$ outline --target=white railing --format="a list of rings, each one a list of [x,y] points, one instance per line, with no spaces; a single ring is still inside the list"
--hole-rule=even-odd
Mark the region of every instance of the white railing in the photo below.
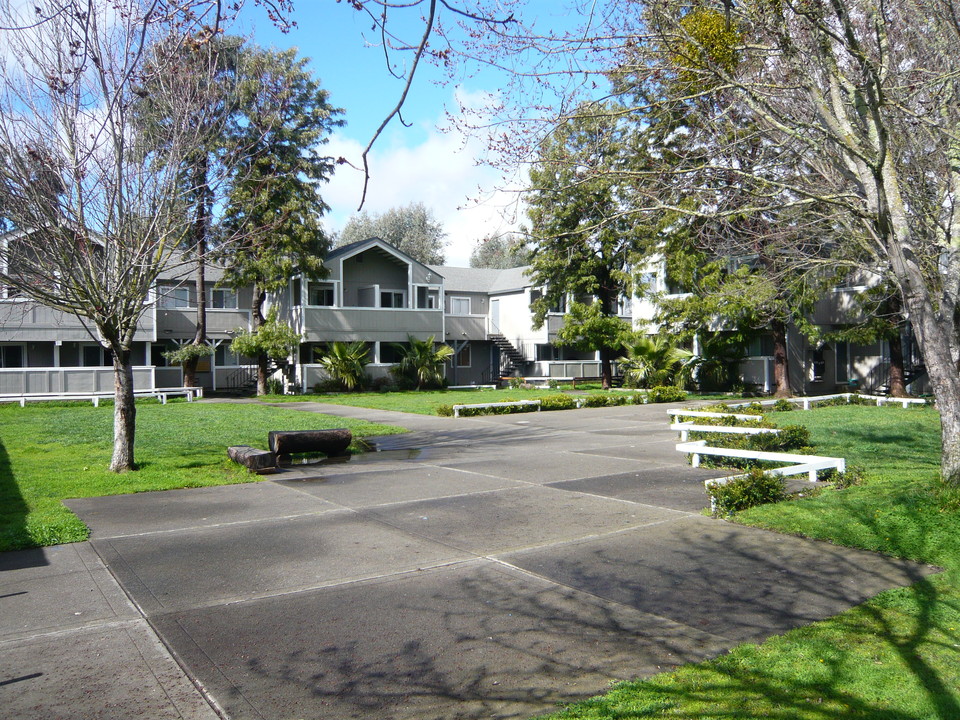
[[[101,400],[115,398],[115,393],[111,391],[100,391],[88,393],[79,392],[55,393],[7,394],[0,395],[0,403],[17,402],[22,408],[29,402],[90,401],[97,408]],[[182,396],[189,402],[203,397],[203,389],[199,387],[179,387],[148,390],[135,390],[133,394],[135,398],[156,397],[162,404],[166,404],[169,397]]]
[[[928,400],[921,398],[900,398],[854,393],[840,393],[819,396],[784,398],[787,402],[801,405],[804,410],[809,410],[811,406],[818,402],[841,398],[850,403],[852,398],[857,398],[875,401],[878,407],[888,403],[900,403],[904,409],[913,404],[927,404]],[[771,406],[781,401],[778,399],[728,404],[732,408],[746,407],[754,404],[758,404],[765,407]]]
[[[678,443],[676,447],[677,451],[692,454],[691,467],[699,467],[701,454],[757,460],[761,461],[789,463],[788,467],[771,469],[766,471],[777,475],[793,475],[807,473],[811,482],[817,481],[817,470],[834,469],[840,472],[845,472],[845,459],[838,458],[790,453],[748,450],[733,448],[708,447],[705,440]],[[728,481],[733,478],[721,478],[710,482]]]

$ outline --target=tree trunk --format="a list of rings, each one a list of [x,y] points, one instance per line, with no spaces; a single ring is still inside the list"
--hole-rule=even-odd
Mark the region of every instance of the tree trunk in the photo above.
[[[952,329],[952,323],[941,317],[934,307],[929,292],[925,287],[916,291],[904,293],[905,304],[923,355],[941,420],[941,475],[944,482],[954,487],[960,487],[960,378],[953,360],[949,333]]]
[[[771,322],[771,328],[773,336],[774,356],[774,368],[775,390],[774,397],[781,398],[791,397],[792,393],[789,382],[789,371],[787,345],[787,333],[786,324],[782,321],[776,320]]]
[[[197,299],[196,330],[193,345],[205,345],[207,341],[207,307],[205,275],[207,236],[209,212],[208,159],[205,153],[196,169],[195,180],[195,191],[197,195],[195,214],[192,230],[193,238],[193,248],[196,260],[196,293]],[[191,357],[183,366],[185,387],[197,387],[196,375],[200,357]]]
[[[129,348],[114,352],[115,393],[114,416],[114,446],[110,469],[115,472],[129,471],[136,469],[134,455],[136,406],[133,391],[133,375]]]
[[[905,382],[905,375],[904,358],[901,335],[898,331],[896,335],[889,340],[890,354],[889,383],[889,394],[893,397],[909,397]]]
[[[251,312],[253,328],[254,333],[258,332],[260,328],[265,321],[262,311],[265,294],[258,285],[254,285],[253,292],[253,298]],[[261,353],[257,355],[257,396],[267,395],[267,375],[269,359],[266,354]]]
[[[609,347],[603,347],[599,350],[601,370],[601,379],[602,389],[609,390],[612,386],[612,353]]]

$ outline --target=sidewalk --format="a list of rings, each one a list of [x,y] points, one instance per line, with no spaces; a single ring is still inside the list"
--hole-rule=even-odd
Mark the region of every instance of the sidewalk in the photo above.
[[[23,720],[116,720],[134,718],[156,719],[215,720],[219,717],[177,664],[87,542],[0,554],[0,706],[3,716]]]

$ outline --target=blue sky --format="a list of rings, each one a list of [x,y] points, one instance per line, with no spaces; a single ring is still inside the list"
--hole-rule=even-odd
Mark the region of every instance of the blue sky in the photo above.
[[[480,97],[484,91],[495,91],[499,80],[488,72],[456,84],[439,84],[443,74],[432,65],[422,63],[404,109],[404,119],[414,127],[403,127],[395,119],[375,146],[371,162],[371,182],[364,208],[373,213],[413,202],[423,202],[443,224],[448,233],[447,264],[465,266],[475,242],[487,234],[510,230],[523,220],[517,213],[516,192],[497,190],[512,184],[497,171],[475,164],[485,149],[479,140],[437,130],[444,120],[445,109],[455,110],[454,92]],[[376,41],[364,16],[346,4],[327,0],[298,0],[294,17],[299,25],[286,35],[279,32],[258,9],[245,8],[240,30],[261,45],[282,48],[297,47],[302,55],[311,58],[313,72],[330,94],[331,103],[345,110],[346,126],[333,135],[326,151],[335,156],[342,156],[359,165],[361,151],[400,96],[403,84],[387,73],[381,48],[368,46],[364,36]],[[362,174],[342,165],[323,195],[332,209],[325,222],[330,229],[340,229],[361,201]],[[411,24],[409,37],[418,37],[419,29]]]

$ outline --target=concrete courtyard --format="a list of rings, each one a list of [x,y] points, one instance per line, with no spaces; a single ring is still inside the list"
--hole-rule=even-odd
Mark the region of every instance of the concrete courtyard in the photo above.
[[[702,480],[718,472],[690,469],[675,448],[664,406],[637,406],[453,420],[301,403],[303,411],[331,412],[404,425],[413,433],[383,438],[378,451],[343,462],[294,468],[255,484],[77,500],[68,503],[93,530],[89,543],[0,556],[0,702],[11,717],[290,718],[526,718],[605,690],[612,681],[645,676],[836,614],[886,589],[918,581],[931,568],[705,518]]]

